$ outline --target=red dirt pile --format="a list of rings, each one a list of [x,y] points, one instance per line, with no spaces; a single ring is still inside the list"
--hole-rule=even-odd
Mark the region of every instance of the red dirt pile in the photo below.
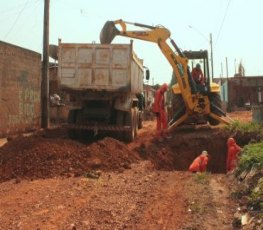
[[[49,178],[59,176],[77,176],[82,175],[91,170],[119,170],[130,167],[129,165],[137,161],[138,157],[136,153],[132,153],[125,145],[117,140],[108,137],[92,144],[84,144],[68,139],[49,137],[45,135],[35,135],[28,137],[18,137],[7,143],[0,149],[0,181],[5,181],[14,178],[18,179],[21,178],[31,179],[42,178]]]

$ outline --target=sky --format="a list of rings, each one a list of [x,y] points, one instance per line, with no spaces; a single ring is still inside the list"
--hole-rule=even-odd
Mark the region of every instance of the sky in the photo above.
[[[181,50],[211,50],[210,35],[211,33],[214,68],[214,77],[226,77],[226,70],[228,66],[228,76],[232,78],[237,70],[238,64],[242,62],[247,76],[263,75],[263,33],[262,29],[263,15],[263,0],[170,0],[155,1],[145,0],[98,0],[94,1],[84,0],[50,0],[50,44],[57,44],[60,37],[64,43],[99,43],[99,34],[105,22],[109,20],[123,19],[124,21],[135,22],[154,26],[161,25],[170,30],[171,35]],[[0,0],[0,40],[42,53],[44,0]],[[150,69],[151,75],[150,84],[170,82],[172,74],[172,68],[155,43],[137,40],[133,40],[134,50],[138,57],[144,60],[144,65]],[[130,43],[131,38],[116,37],[112,43]]]

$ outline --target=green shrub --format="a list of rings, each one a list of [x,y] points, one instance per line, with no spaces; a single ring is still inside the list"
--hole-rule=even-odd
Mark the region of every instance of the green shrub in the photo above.
[[[203,173],[197,172],[199,173],[194,174],[194,178],[195,182],[199,183],[200,184],[207,184],[209,183],[209,179],[210,173],[208,172],[201,172]]]
[[[253,203],[258,203],[260,207],[261,210],[263,210],[263,178],[261,178],[258,182],[257,186],[253,189],[251,194],[250,197],[250,202]]]
[[[259,133],[262,137],[263,135],[263,126],[260,124],[252,122],[248,123],[237,121],[235,121],[233,122],[227,126],[226,125],[226,129],[230,131],[231,132],[241,132],[242,134],[247,133]]]
[[[249,171],[252,167],[253,166],[258,168],[262,168],[263,166],[263,141],[261,141],[261,142],[253,144],[246,145],[242,151],[242,154],[240,159],[239,162],[237,170],[237,175],[246,170]]]

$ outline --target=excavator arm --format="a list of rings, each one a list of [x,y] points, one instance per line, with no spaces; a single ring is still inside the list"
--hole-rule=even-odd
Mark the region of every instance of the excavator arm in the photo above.
[[[188,74],[187,70],[188,60],[181,52],[174,41],[170,37],[170,31],[164,27],[144,25],[145,24],[126,22],[122,20],[117,20],[115,21],[107,21],[104,26],[101,32],[100,36],[100,40],[102,44],[110,44],[114,38],[114,37],[118,35],[137,39],[155,43],[158,45],[161,51],[171,65],[175,74],[178,83],[181,90],[182,96],[186,106],[187,110],[192,110],[194,106],[192,101],[192,97],[190,85],[188,79]],[[127,31],[127,24],[139,27],[144,28],[144,30],[136,31]],[[167,42],[168,38],[175,51],[171,47]],[[121,30],[117,29],[116,25],[120,25]]]

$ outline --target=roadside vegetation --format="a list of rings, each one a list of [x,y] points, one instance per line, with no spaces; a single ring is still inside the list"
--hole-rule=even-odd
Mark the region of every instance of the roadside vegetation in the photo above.
[[[239,205],[239,210],[240,217],[238,221],[240,227],[249,223],[251,229],[263,229],[263,125],[258,123],[251,122],[247,123],[239,121],[235,121],[225,128],[237,141],[243,147],[241,152],[236,170],[234,171],[234,175],[236,178],[237,185],[233,191],[232,197],[238,201]],[[243,215],[248,217],[248,222],[244,224],[241,220]]]
[[[252,168],[256,170],[258,169],[259,170],[263,168],[263,141],[260,141],[262,142],[247,145],[243,148],[242,153],[236,173],[238,175],[245,171],[251,170]]]
[[[244,135],[244,134],[253,133],[258,135],[256,136],[260,136],[263,140],[263,125],[258,123],[251,122],[247,123],[239,121],[236,120],[229,125],[224,128],[232,133],[240,133]]]

